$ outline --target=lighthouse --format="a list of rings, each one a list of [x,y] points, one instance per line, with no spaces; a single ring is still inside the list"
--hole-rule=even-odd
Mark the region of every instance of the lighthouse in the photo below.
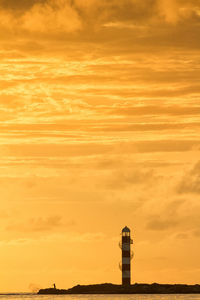
[[[133,252],[131,252],[131,244],[133,244],[133,242],[131,238],[130,230],[127,226],[122,229],[122,239],[120,244],[122,251],[122,263],[121,267],[122,273],[122,285],[130,285],[131,283],[131,260],[133,256]]]

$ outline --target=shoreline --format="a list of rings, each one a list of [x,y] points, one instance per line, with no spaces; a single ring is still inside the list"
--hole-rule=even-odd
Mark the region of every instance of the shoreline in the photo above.
[[[38,294],[53,294],[57,295],[66,294],[200,294],[200,285],[198,284],[193,285],[181,284],[160,284],[156,283],[150,284],[140,284],[136,283],[132,285],[128,286],[119,285],[107,283],[103,284],[85,285],[78,285],[73,287],[69,289],[58,289],[54,288],[40,289]]]

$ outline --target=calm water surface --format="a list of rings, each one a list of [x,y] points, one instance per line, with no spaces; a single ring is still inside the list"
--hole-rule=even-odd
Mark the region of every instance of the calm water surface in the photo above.
[[[6,299],[17,300],[23,299],[24,300],[200,300],[200,294],[198,295],[0,295],[0,300]]]

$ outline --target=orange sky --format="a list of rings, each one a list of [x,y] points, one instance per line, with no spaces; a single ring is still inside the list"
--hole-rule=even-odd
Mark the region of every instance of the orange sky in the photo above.
[[[122,258],[118,244],[121,229],[126,225],[131,228],[134,241],[135,257],[132,266],[132,282],[187,283],[198,283],[200,276],[199,248],[200,244],[200,118],[200,80],[200,0],[8,0],[0,0],[0,151],[0,193],[1,197],[0,218],[0,291],[28,291],[32,286],[47,287],[55,282],[59,288],[66,288],[76,284],[100,283],[105,282],[121,283],[121,275],[118,265]]]

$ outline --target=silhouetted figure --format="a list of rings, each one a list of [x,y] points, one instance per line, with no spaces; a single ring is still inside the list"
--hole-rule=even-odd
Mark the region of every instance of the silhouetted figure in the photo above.
[[[54,289],[56,289],[56,284],[54,282],[53,287],[54,285]]]

